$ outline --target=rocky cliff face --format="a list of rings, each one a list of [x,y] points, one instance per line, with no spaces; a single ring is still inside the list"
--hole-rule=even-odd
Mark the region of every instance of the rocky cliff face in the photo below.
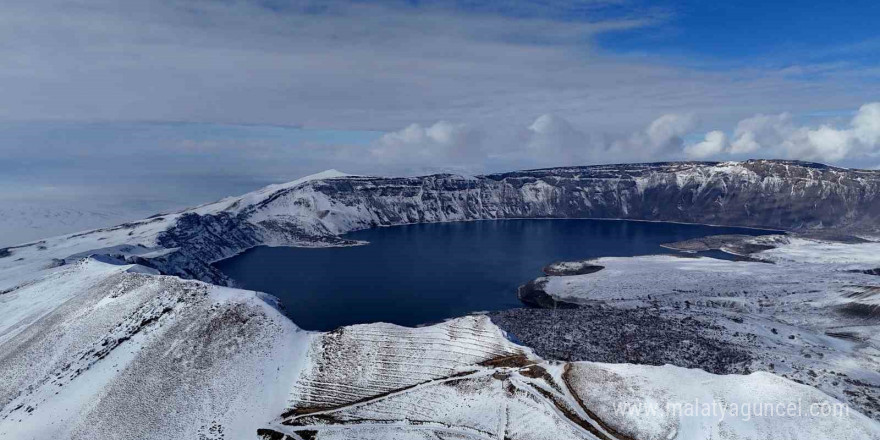
[[[523,171],[466,178],[453,175],[395,178],[348,176],[317,179],[271,191],[265,191],[223,201],[183,213],[172,227],[158,235],[158,243],[165,248],[177,247],[188,263],[216,261],[259,244],[325,245],[346,243],[337,234],[370,227],[413,223],[515,218],[610,218],[746,226],[790,230],[829,229],[876,233],[880,227],[880,171],[845,169],[803,162],[758,160],[743,162],[714,163],[698,162],[590,166]],[[164,266],[165,271],[216,282],[219,278],[200,263],[185,269],[179,260]]]
[[[325,199],[327,215],[343,215],[342,229],[414,222],[526,217],[583,217],[670,221],[749,226],[784,229],[835,228],[875,228],[880,217],[880,172],[849,170],[808,163],[775,161],[750,161],[741,163],[666,163],[559,168],[482,176],[470,179],[446,175],[401,179],[351,178],[311,182],[308,190],[292,190],[290,194],[300,206],[309,206],[309,193]],[[273,201],[253,207],[257,213],[270,207]]]

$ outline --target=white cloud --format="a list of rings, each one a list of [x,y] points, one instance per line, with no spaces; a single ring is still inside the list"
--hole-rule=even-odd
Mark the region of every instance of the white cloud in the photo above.
[[[664,160],[674,158],[680,154],[684,136],[696,127],[696,119],[693,115],[683,114],[666,114],[655,119],[644,128],[629,134],[588,132],[575,127],[571,122],[557,115],[546,114],[539,117],[529,126],[525,146],[519,158],[520,162],[543,166],[558,165],[576,165],[619,162]]]
[[[580,140],[584,135],[578,131],[572,126],[570,122],[563,118],[552,114],[544,114],[535,119],[533,123],[528,126],[528,130],[534,135],[533,141],[540,144],[553,143],[563,143]]]
[[[610,141],[605,164],[615,161],[622,162],[670,160],[679,157],[684,143],[683,137],[696,128],[697,124],[696,117],[692,114],[665,114],[653,120],[645,129],[637,131],[627,136],[615,138]]]
[[[653,149],[660,150],[668,150],[680,146],[682,137],[697,127],[694,115],[666,114],[653,121],[649,126],[646,133]]]
[[[685,147],[683,151],[687,156],[700,158],[715,157],[755,157],[786,158],[813,161],[836,162],[880,155],[880,103],[868,103],[861,106],[847,125],[840,127],[827,123],[814,127],[797,125],[790,114],[766,115],[760,114],[741,120],[734,130],[733,140],[728,144],[720,131],[715,131],[708,134],[703,142]]]
[[[530,163],[529,167],[550,166],[557,164],[570,164],[585,161],[594,160],[604,147],[595,142],[585,133],[576,129],[568,120],[553,114],[544,114],[535,119],[533,123],[529,125],[520,139],[515,139],[504,142],[509,145],[502,154],[506,154],[510,157],[516,157],[519,162]]]
[[[799,129],[794,136],[786,140],[785,144],[789,149],[788,153],[789,157],[802,158],[808,160],[821,160],[833,162],[846,158],[854,146],[851,130],[842,130],[826,125],[824,125],[816,129]]]
[[[687,157],[695,159],[703,159],[717,155],[723,151],[727,146],[727,137],[725,133],[721,131],[712,131],[707,133],[704,140],[696,144],[686,146],[683,151]]]
[[[734,139],[731,144],[730,152],[733,154],[743,154],[752,153],[761,149],[762,145],[781,145],[785,138],[789,136],[793,128],[791,117],[790,113],[784,113],[777,115],[767,115],[759,114],[742,120],[738,123],[734,132]]]
[[[587,132],[577,127],[565,118],[554,114],[542,114],[525,127],[501,129],[440,121],[431,125],[412,124],[402,129],[385,134],[370,146],[371,157],[388,169],[409,174],[436,171],[461,171],[473,173],[529,168],[640,161],[670,160],[680,158],[684,136],[696,127],[696,118],[692,115],[669,114],[660,116],[642,129],[630,134]]]
[[[840,127],[827,123],[812,127],[798,125],[790,113],[771,115],[758,114],[738,121],[731,137],[721,129],[707,132],[701,141],[685,143],[684,139],[693,135],[698,123],[694,114],[663,114],[640,129],[628,134],[591,132],[556,114],[542,114],[524,127],[502,130],[468,124],[455,124],[444,121],[425,126],[415,124],[385,135],[372,146],[372,156],[393,169],[410,169],[414,172],[430,170],[463,170],[481,172],[540,167],[689,159],[711,159],[782,158],[838,163],[855,160],[860,157],[880,156],[880,102],[862,105],[846,126]]]
[[[660,114],[692,112],[708,123],[729,124],[741,115],[787,109],[798,112],[854,105],[865,96],[865,87],[857,81],[824,80],[807,86],[774,69],[691,69],[658,56],[628,57],[594,49],[594,37],[609,32],[624,32],[665,22],[666,14],[643,9],[635,2],[597,1],[582,10],[583,2],[490,2],[492,6],[467,2],[478,14],[435,3],[412,7],[416,2],[376,2],[314,1],[298,2],[154,0],[148,3],[117,0],[33,0],[25,2],[0,2],[0,85],[6,105],[0,106],[0,120],[129,121],[136,120],[266,124],[361,130],[395,130],[414,122],[429,124],[439,120],[460,121],[501,130],[528,125],[536,115],[548,113],[563,116],[584,132],[610,131],[616,134],[638,130]],[[578,8],[580,20],[559,20],[558,8]],[[593,8],[607,3],[622,12],[610,16]],[[502,13],[526,5],[534,9],[526,13]],[[548,3],[556,12],[544,13]]]
[[[414,121],[504,119],[511,110],[558,105],[573,101],[568,92],[584,82],[584,74],[599,82],[603,72],[576,74],[568,69],[589,57],[590,40],[598,34],[650,26],[661,18],[650,11],[618,18],[590,17],[578,21],[554,19],[554,13],[504,14],[516,4],[475,13],[442,4],[423,5],[349,1],[264,2],[255,0],[223,2],[157,0],[145,5],[118,0],[0,2],[0,59],[0,84],[10,105],[0,106],[0,120],[157,120],[294,125],[329,128],[389,130]]]
[[[475,160],[481,160],[485,155],[482,132],[465,124],[439,121],[429,126],[414,123],[402,129],[384,134],[370,146],[369,151],[372,159],[393,169],[409,166],[421,170],[443,169],[443,167],[461,168],[469,162]]]
[[[851,123],[854,137],[863,145],[877,147],[880,143],[880,101],[863,105]]]
[[[791,80],[792,73],[767,68],[691,69],[681,62],[652,54],[632,58],[594,49],[596,36],[652,26],[667,18],[620,0],[606,0],[624,13],[612,16],[588,8],[578,11],[583,20],[557,19],[567,14],[544,13],[547,2],[526,2],[536,11],[506,14],[508,7],[525,7],[523,2],[464,2],[478,14],[430,2],[355,2],[331,0],[298,2],[157,0],[143,3],[120,0],[32,0],[0,3],[0,88],[4,105],[0,105],[0,192],[15,193],[33,185],[51,183],[60,187],[85,186],[103,198],[106,178],[116,181],[117,199],[174,197],[174,205],[200,202],[330,168],[365,174],[414,174],[438,171],[484,172],[548,166],[680,159],[698,117],[709,128],[732,126],[745,115],[790,111],[795,114],[856,106],[877,93],[855,77],[840,80],[841,71],[822,71],[822,80]],[[868,146],[877,144],[876,106],[862,110],[843,136],[833,127],[810,134],[785,117],[771,116],[760,130],[743,122],[742,135],[730,134],[731,146],[720,157],[835,157],[873,154]],[[370,131],[361,143],[347,136],[301,139],[271,125]],[[42,127],[22,134],[7,126],[24,120]],[[215,122],[211,125],[135,124],[129,121]],[[553,7],[581,7],[583,2],[552,1]]]

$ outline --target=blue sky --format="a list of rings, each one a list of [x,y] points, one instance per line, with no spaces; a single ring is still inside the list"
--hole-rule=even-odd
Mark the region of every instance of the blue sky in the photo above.
[[[608,0],[569,1],[266,1],[158,0],[147,2],[112,0],[30,0],[0,4],[0,89],[0,202],[158,207],[198,203],[330,168],[365,174],[416,174],[443,171],[477,173],[548,166],[659,160],[725,160],[765,157],[792,158],[863,167],[880,166],[880,104],[880,42],[878,2],[736,2]]]
[[[845,2],[827,1],[794,2],[783,1],[775,2],[752,1],[734,2],[686,1],[668,1],[644,3],[668,10],[671,14],[668,21],[654,29],[641,29],[619,35],[602,36],[599,41],[602,47],[612,52],[632,52],[687,57],[692,56],[724,64],[747,64],[757,62],[778,65],[841,61],[876,65],[878,60],[876,56],[880,43],[876,22],[880,14],[880,2],[858,0]]]

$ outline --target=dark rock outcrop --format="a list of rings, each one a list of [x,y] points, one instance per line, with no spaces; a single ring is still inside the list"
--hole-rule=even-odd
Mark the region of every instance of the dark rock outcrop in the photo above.
[[[543,273],[548,276],[571,276],[588,274],[597,272],[605,268],[602,266],[593,264],[588,261],[577,261],[575,262],[558,262],[545,266],[542,270]]]
[[[607,218],[649,220],[758,227],[787,230],[824,229],[877,229],[880,216],[880,172],[844,169],[802,162],[761,160],[738,163],[716,163],[694,162],[616,165],[558,168],[487,175],[469,179],[448,175],[405,178],[378,178],[356,177],[311,182],[315,191],[325,194],[328,198],[372,214],[371,220],[381,225],[434,221],[509,218]],[[369,222],[357,226],[369,227]]]
[[[547,280],[546,278],[539,278],[523,285],[518,288],[517,295],[520,301],[527,306],[535,308],[556,309],[568,309],[577,308],[577,305],[557,300],[550,295],[544,290]]]

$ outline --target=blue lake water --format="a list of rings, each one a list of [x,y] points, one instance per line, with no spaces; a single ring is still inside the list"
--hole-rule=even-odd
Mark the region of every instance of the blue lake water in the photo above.
[[[346,234],[347,238],[369,241],[367,246],[309,249],[305,248],[257,247],[215,265],[245,288],[271,293],[281,299],[288,315],[300,327],[311,330],[328,330],[344,325],[382,321],[409,326],[434,322],[475,312],[521,307],[516,295],[516,287],[541,275],[542,267],[554,261],[586,259],[607,256],[631,256],[675,252],[662,248],[660,244],[716,234],[764,234],[768,231],[729,227],[608,220],[506,220],[412,225],[373,229]],[[726,258],[722,252],[711,252],[711,257]]]

